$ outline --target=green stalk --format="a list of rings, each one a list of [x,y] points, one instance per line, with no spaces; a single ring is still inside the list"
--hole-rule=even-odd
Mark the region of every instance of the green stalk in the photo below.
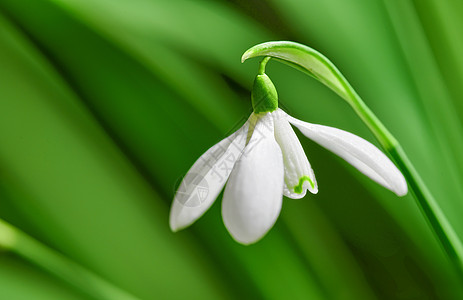
[[[115,300],[138,300],[138,298],[129,294],[100,277],[79,265],[57,252],[47,247],[18,229],[0,219],[0,249],[10,251],[18,255],[49,273],[66,282],[94,299]]]
[[[375,115],[366,105],[356,93],[357,102],[352,107],[357,114],[369,128],[389,155],[396,163],[406,179],[412,193],[420,209],[451,261],[460,278],[463,279],[463,244],[447,219],[431,193],[423,181],[401,146],[395,138]]]
[[[272,57],[301,71],[322,82],[349,103],[356,113],[373,133],[387,153],[392,157],[405,177],[421,211],[452,263],[459,277],[463,280],[463,244],[448,221],[437,203],[399,143],[376,116],[367,106],[341,73],[325,56],[311,48],[294,42],[281,41],[277,42],[269,42],[257,45],[244,52],[242,59],[243,63],[247,59],[259,56]]]

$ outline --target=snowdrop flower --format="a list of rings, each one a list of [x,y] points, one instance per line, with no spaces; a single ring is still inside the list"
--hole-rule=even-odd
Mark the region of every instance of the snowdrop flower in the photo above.
[[[307,137],[341,157],[367,176],[399,196],[407,194],[407,184],[402,174],[384,153],[369,142],[351,133],[331,127],[307,123],[290,116],[278,108],[277,91],[267,75],[261,73],[255,80],[252,97],[254,111],[246,122],[240,129],[211,148],[199,158],[187,173],[175,195],[170,214],[170,227],[174,232],[191,225],[208,210],[225,186],[222,203],[222,213],[224,224],[234,239],[243,244],[252,244],[262,238],[275,223],[280,213],[283,195],[289,198],[297,199],[305,196],[307,190],[315,195],[319,191],[313,170],[291,125],[295,126]]]

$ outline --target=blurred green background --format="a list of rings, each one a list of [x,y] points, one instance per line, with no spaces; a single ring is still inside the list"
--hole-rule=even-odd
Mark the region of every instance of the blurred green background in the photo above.
[[[251,111],[250,90],[258,66],[257,59],[240,64],[241,53],[255,44],[272,40],[292,40],[311,46],[330,58],[403,146],[457,232],[463,238],[463,140],[462,129],[463,107],[463,2],[456,0],[234,0],[230,1],[194,0],[0,0],[0,217],[72,261],[140,299],[463,299],[463,287],[410,195],[400,198],[368,179],[338,157],[299,135],[316,174],[320,192],[299,200],[285,199],[279,221],[266,237],[257,244],[246,247],[234,242],[222,224],[219,200],[196,224],[174,235],[168,227],[169,208],[179,180],[202,153],[242,124]],[[298,119],[348,130],[377,144],[372,135],[344,101],[320,83],[287,66],[271,61],[266,70],[278,89],[282,107]],[[96,299],[84,291],[97,288],[91,285],[80,289],[13,252],[0,249],[0,299]]]

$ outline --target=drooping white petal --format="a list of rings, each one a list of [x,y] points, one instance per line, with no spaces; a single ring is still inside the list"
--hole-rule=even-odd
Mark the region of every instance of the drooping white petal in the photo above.
[[[231,172],[235,163],[240,156],[245,147],[250,121],[248,120],[239,130],[212,147],[199,158],[190,169],[182,181],[175,195],[170,212],[170,227],[173,231],[177,231],[190,225],[205,213],[213,203],[223,188]]]
[[[284,171],[282,153],[274,137],[273,120],[269,113],[258,120],[251,138],[242,155],[235,165],[225,188],[222,205],[222,215],[226,227],[234,239],[243,244],[251,244],[262,238],[274,224],[281,210],[284,175]]]
[[[394,192],[399,196],[404,196],[407,192],[407,184],[402,174],[390,159],[381,151],[371,143],[355,135],[345,131],[331,127],[307,123],[288,116],[288,121],[297,127],[304,135],[343,158],[352,165],[367,176],[378,183]]]
[[[297,199],[304,197],[307,189],[312,193],[316,194],[318,191],[318,187],[313,170],[301,145],[294,131],[288,121],[284,112],[279,109],[273,113],[272,112],[275,124],[275,138],[281,149],[283,155],[285,179],[284,190],[283,188],[284,195],[290,198]]]

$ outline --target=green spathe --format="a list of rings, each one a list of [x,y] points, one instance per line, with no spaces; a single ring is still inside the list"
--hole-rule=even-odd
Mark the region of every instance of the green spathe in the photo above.
[[[265,74],[261,74],[256,76],[253,86],[253,89],[251,95],[253,109],[255,114],[259,113],[274,112],[278,107],[278,95],[275,87],[269,77]]]

